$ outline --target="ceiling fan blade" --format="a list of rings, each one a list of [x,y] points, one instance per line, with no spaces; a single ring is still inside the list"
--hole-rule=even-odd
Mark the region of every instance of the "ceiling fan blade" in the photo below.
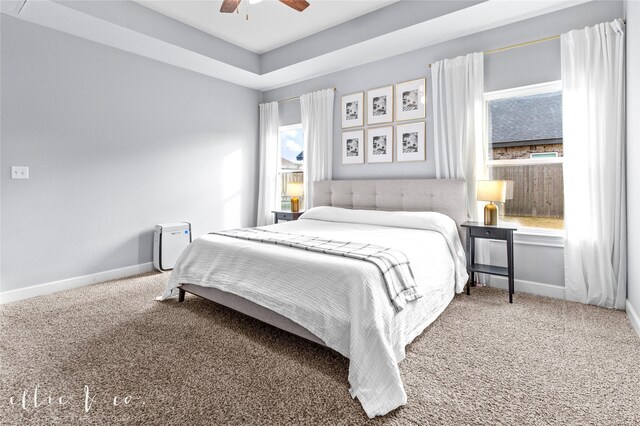
[[[305,0],[279,0],[279,1],[292,8],[300,12],[304,11],[310,4]]]
[[[225,13],[231,13],[235,12],[238,7],[241,0],[224,0],[220,9],[220,12]]]

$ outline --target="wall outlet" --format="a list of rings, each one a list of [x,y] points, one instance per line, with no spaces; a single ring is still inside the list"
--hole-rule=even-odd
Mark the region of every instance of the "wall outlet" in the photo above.
[[[14,179],[29,179],[29,167],[27,166],[11,166],[11,178]]]

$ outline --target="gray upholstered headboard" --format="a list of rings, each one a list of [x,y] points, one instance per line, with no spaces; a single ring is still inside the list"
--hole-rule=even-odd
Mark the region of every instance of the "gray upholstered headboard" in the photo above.
[[[445,214],[453,219],[460,226],[466,219],[465,184],[464,180],[442,179],[399,179],[395,180],[342,180],[316,181],[313,185],[313,206],[330,206],[355,209],[399,211],[433,211]]]

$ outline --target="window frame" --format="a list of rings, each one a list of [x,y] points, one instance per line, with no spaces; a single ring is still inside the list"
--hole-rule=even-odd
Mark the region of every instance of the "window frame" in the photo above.
[[[303,140],[304,138],[304,131],[301,122],[288,125],[280,126],[278,128],[278,160],[276,189],[278,194],[277,199],[277,207],[279,211],[282,207],[282,187],[280,178],[282,174],[302,173],[304,182],[304,165],[305,159],[302,160],[303,164],[303,168],[300,170],[283,169],[281,160],[282,156],[281,136],[282,132],[294,130],[300,130],[303,134]],[[303,193],[302,200],[306,199],[305,198]],[[303,150],[304,153],[304,147]]]
[[[485,160],[485,168],[488,170],[491,166],[510,165],[558,164],[564,164],[563,157],[537,158],[502,160],[493,160],[488,158],[490,142],[489,137],[489,102],[496,100],[514,97],[520,97],[555,92],[562,92],[562,80],[553,81],[530,85],[498,90],[484,93],[483,100],[483,153]],[[564,235],[564,230],[545,228],[520,227],[515,233],[535,240],[534,245],[552,246],[555,247],[562,246],[558,238]]]
[[[534,159],[490,160],[488,157],[490,143],[489,138],[489,102],[497,100],[515,97],[521,97],[554,92],[562,92],[562,84],[561,80],[554,81],[488,92],[484,92],[483,105],[483,134],[484,152],[487,156],[486,163],[487,168],[493,165],[498,165],[519,164],[523,165],[532,164],[552,164],[563,163],[563,157],[540,158]]]

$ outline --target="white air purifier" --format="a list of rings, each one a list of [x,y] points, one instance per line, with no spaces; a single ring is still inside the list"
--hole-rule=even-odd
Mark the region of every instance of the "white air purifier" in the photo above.
[[[173,269],[177,260],[183,251],[192,240],[191,233],[191,224],[187,222],[181,222],[179,223],[174,223],[160,224],[155,226],[154,235],[154,245],[153,254],[154,267],[160,271],[168,271]]]

